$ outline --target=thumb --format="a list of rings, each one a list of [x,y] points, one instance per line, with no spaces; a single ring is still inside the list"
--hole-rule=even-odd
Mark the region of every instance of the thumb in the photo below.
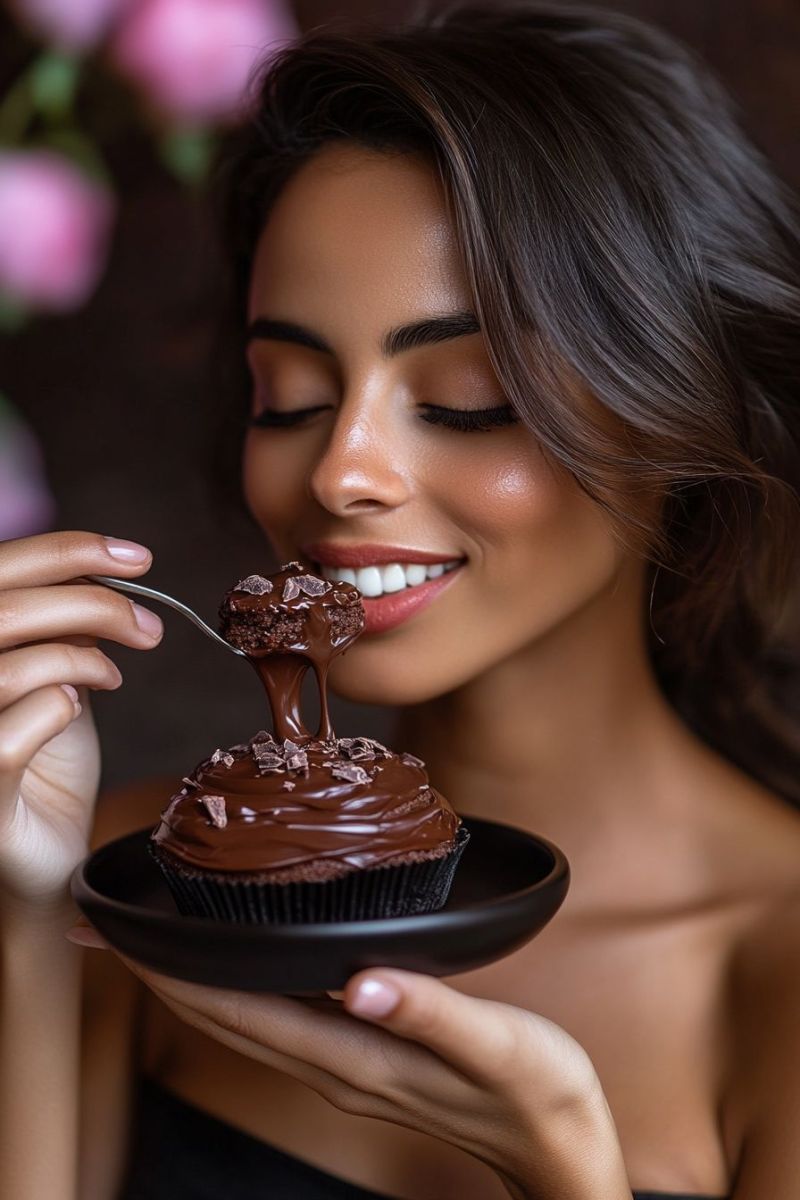
[[[513,1048],[520,1031],[510,1006],[465,995],[433,977],[401,970],[380,968],[361,972],[349,980],[344,993],[344,1006],[353,1015],[379,1025],[400,1036],[421,1043],[470,1076],[485,1072],[487,1060],[505,1058]]]
[[[80,946],[102,949],[110,949],[109,942],[92,926],[85,922],[79,922],[65,933],[65,937],[71,942]]]

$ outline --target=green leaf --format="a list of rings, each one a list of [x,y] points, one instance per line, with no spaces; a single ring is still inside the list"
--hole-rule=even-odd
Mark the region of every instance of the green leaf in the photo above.
[[[79,80],[81,65],[79,59],[54,51],[48,51],[41,55],[33,65],[30,75],[30,84],[35,105],[40,112],[47,117],[59,120],[68,116],[72,108]]]
[[[174,128],[161,139],[160,150],[162,161],[176,178],[181,182],[188,185],[196,185],[202,183],[207,176],[211,162],[215,144],[215,137],[209,130],[200,128]]]

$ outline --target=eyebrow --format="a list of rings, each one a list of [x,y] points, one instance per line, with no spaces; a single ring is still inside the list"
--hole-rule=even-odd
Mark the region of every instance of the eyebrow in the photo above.
[[[416,347],[442,342],[481,331],[479,323],[474,313],[466,311],[424,319],[399,326],[389,331],[382,339],[381,350],[384,357],[389,358]],[[248,327],[246,340],[267,339],[292,343],[330,354],[334,353],[331,347],[317,335],[297,324],[258,316]]]

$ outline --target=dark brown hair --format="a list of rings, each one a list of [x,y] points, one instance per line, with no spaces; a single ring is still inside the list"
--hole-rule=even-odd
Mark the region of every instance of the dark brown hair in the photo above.
[[[651,562],[647,613],[652,657],[665,693],[701,737],[787,798],[800,801],[800,723],[792,709],[800,678],[791,590],[797,574],[800,470],[800,224],[794,200],[739,128],[726,94],[686,50],[647,23],[611,12],[559,3],[520,3],[448,7],[394,31],[313,32],[282,53],[264,75],[252,119],[230,151],[224,174],[230,237],[241,298],[244,294],[254,246],[272,202],[291,173],[325,142],[344,137],[376,149],[421,153],[434,163],[443,181],[489,354],[504,391],[545,451],[612,515],[622,538]]]

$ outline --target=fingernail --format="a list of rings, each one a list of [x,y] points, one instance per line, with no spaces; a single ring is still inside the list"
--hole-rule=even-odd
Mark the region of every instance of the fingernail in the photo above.
[[[109,944],[98,931],[89,926],[82,925],[78,925],[68,930],[65,936],[68,940],[77,945],[93,948],[104,949],[109,949]]]
[[[67,684],[62,684],[61,687],[70,698],[76,706],[79,704],[79,698],[77,690],[74,686]]]
[[[128,563],[143,563],[151,556],[149,550],[142,545],[128,540],[107,537],[105,538],[108,555],[117,560]]]
[[[394,986],[377,979],[366,979],[359,984],[354,997],[349,1005],[350,1011],[357,1015],[380,1017],[384,1017],[390,1014],[400,1001],[400,993]]]
[[[139,629],[153,639],[162,637],[163,632],[163,625],[161,620],[156,614],[145,608],[131,601],[134,617],[137,625]]]

